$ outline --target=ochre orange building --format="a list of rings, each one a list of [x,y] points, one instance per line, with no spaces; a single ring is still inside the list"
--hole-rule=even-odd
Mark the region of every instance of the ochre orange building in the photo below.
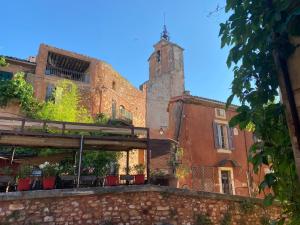
[[[257,188],[258,177],[254,175],[247,160],[249,153],[248,151],[253,143],[253,134],[249,132],[240,130],[238,127],[230,128],[228,124],[231,118],[236,114],[236,106],[231,106],[225,111],[225,103],[209,99],[193,96],[187,94],[178,97],[172,98],[168,108],[170,117],[168,134],[170,138],[176,140],[183,149],[184,153],[182,160],[182,164],[190,168],[190,174],[183,179],[179,179],[178,184],[179,187],[188,188],[196,190],[242,195],[253,195]]]

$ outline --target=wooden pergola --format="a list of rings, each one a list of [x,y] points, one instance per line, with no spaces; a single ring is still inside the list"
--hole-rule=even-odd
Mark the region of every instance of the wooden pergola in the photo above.
[[[79,184],[81,169],[82,153],[89,150],[104,151],[122,151],[127,153],[127,159],[126,163],[127,167],[127,173],[128,175],[129,161],[129,151],[136,149],[147,150],[146,175],[149,183],[150,171],[150,160],[149,137],[149,129],[147,128],[130,126],[118,126],[68,122],[52,121],[26,119],[20,118],[4,117],[0,117],[0,146],[26,147],[37,148],[71,149],[77,150],[79,153],[77,181],[77,186]]]

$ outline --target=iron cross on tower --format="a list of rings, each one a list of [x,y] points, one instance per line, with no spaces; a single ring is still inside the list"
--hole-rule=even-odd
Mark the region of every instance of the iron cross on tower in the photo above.
[[[163,32],[161,34],[161,39],[163,39],[169,41],[170,40],[169,31],[168,33],[167,28],[165,22],[165,12],[164,15],[164,21]]]

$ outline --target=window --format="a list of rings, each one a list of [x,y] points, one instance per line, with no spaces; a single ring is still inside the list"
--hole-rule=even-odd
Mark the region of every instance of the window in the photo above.
[[[112,119],[116,119],[116,101],[114,100],[112,100]]]
[[[221,118],[226,119],[226,113],[224,109],[216,108],[215,109],[215,115],[217,118]]]
[[[2,81],[7,80],[11,80],[13,76],[13,73],[4,71],[0,71],[0,80]]]
[[[46,90],[45,101],[53,100],[54,98],[53,93],[54,95],[55,86],[52,84],[48,84]]]
[[[115,90],[116,90],[116,82],[114,80],[112,83],[112,89]]]
[[[156,54],[156,58],[157,62],[160,62],[161,60],[161,53],[159,49]]]
[[[119,109],[119,113],[120,117],[125,116],[125,107],[122,105],[120,105]]]
[[[232,150],[234,149],[233,142],[233,130],[226,124],[218,123],[214,122],[213,124],[214,130],[215,148],[218,149],[223,149]]]
[[[225,194],[233,194],[233,191],[231,177],[231,171],[229,170],[221,170],[220,174],[221,178],[221,192]]]

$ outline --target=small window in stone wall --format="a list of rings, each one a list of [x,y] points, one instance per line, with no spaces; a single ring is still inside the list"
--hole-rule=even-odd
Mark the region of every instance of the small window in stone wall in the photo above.
[[[116,82],[114,80],[112,83],[112,89],[115,90],[116,90]]]
[[[233,190],[231,176],[231,171],[225,170],[221,170],[221,183],[222,193],[227,194],[233,194]]]
[[[13,73],[5,71],[0,71],[0,81],[9,80],[11,80],[13,76]]]
[[[226,114],[225,109],[215,108],[215,116],[218,118],[226,119]]]
[[[156,53],[156,58],[157,62],[160,62],[161,60],[161,52],[159,49]]]

